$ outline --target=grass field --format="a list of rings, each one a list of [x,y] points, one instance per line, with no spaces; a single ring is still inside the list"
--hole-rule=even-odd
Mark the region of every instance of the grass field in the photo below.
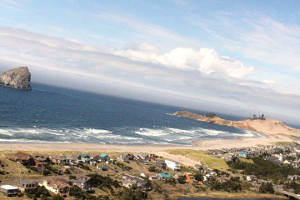
[[[216,169],[223,171],[227,171],[229,168],[229,167],[225,161],[223,159],[219,158],[209,155],[203,151],[199,150],[183,149],[173,149],[171,150],[167,150],[168,153],[176,155],[182,155],[194,160],[199,161],[203,164],[206,164],[209,168]]]
[[[251,159],[239,158],[240,161],[243,162],[251,164],[254,164],[253,160]]]

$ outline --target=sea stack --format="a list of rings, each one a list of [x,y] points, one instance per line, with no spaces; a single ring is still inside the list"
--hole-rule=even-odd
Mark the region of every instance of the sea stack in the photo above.
[[[1,74],[0,77],[0,85],[5,85],[5,86],[17,89],[26,90],[31,90],[30,79],[31,81],[31,75],[29,71],[28,67],[18,67],[13,69],[12,69]]]

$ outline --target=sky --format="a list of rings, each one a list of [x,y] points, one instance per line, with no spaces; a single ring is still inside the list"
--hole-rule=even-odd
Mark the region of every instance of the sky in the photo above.
[[[275,1],[261,0],[209,0],[155,0],[151,1],[133,0],[124,1],[120,0],[109,1],[99,0],[0,0],[0,72],[16,66],[28,66],[32,74],[32,81],[40,83],[153,102],[201,110],[248,117],[255,113],[264,113],[267,117],[279,119],[294,124],[300,125],[300,2],[296,0]]]

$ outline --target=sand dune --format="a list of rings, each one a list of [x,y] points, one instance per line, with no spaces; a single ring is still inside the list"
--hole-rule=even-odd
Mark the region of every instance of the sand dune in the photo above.
[[[204,115],[192,113],[187,111],[179,111],[174,113],[175,116],[187,118],[205,122],[212,123],[220,125],[230,126],[247,130],[255,131],[259,133],[263,134],[267,136],[279,136],[277,135],[286,136],[291,136],[300,137],[300,129],[298,129],[290,127],[283,122],[278,120],[270,119],[247,119],[239,121],[235,121],[223,119],[217,116],[215,116],[209,117]]]

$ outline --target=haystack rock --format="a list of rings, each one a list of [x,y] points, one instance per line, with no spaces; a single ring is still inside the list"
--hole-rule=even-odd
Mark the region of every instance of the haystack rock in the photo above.
[[[18,67],[5,72],[0,75],[0,85],[4,85],[12,88],[26,90],[31,90],[30,82],[31,78],[31,75],[29,71],[28,67]]]

